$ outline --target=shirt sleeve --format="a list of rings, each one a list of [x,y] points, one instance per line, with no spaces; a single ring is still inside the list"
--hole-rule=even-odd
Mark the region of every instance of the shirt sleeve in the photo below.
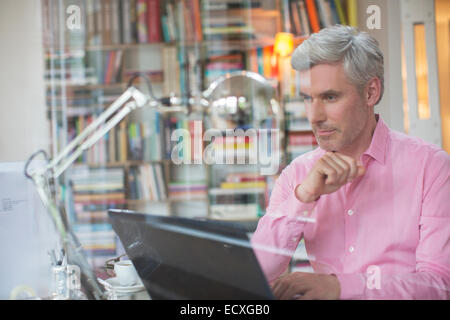
[[[416,251],[416,270],[412,273],[385,275],[381,272],[377,274],[336,274],[341,285],[341,299],[450,299],[450,173],[450,158],[446,152],[441,150],[435,154],[427,166],[424,177],[424,183],[422,207],[422,213],[419,220],[419,241]]]
[[[271,282],[279,277],[286,269],[303,235],[303,231],[304,225],[310,221],[306,216],[312,211],[318,201],[306,204],[301,202],[296,198],[294,191],[298,181],[296,177],[294,163],[284,169],[275,184],[266,213],[260,220],[256,230],[251,240],[253,248],[260,264],[269,282]]]

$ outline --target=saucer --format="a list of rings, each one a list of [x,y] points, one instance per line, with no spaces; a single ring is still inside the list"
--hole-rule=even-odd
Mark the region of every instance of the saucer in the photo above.
[[[115,278],[109,278],[105,280],[106,282],[112,286],[114,291],[126,293],[137,292],[144,290],[145,288],[141,281],[139,280],[137,284],[130,286],[121,286],[117,277],[113,277]]]

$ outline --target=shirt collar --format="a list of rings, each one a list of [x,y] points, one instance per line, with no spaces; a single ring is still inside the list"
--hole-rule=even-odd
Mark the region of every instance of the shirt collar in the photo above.
[[[372,137],[371,143],[368,149],[364,152],[362,156],[367,155],[373,158],[380,163],[384,165],[385,163],[385,156],[386,152],[387,140],[389,129],[381,118],[378,114],[376,114],[377,124]]]

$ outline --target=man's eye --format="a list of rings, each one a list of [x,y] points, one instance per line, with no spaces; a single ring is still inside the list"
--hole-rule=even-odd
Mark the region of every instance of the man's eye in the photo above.
[[[337,97],[334,95],[329,95],[324,98],[328,101],[335,101]]]
[[[311,102],[311,97],[307,96],[304,96],[303,98],[304,100],[309,102],[310,100]]]

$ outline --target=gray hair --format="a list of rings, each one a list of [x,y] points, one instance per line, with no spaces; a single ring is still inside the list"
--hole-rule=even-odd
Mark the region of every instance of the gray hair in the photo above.
[[[380,97],[377,103],[381,100],[384,90],[384,59],[383,54],[380,49],[378,41],[367,33],[350,26],[335,25],[321,30],[320,32],[312,34],[309,38],[296,48],[292,55],[291,64],[294,69],[300,71],[307,70],[318,64],[330,64],[342,62],[344,70],[349,80],[361,90],[368,81],[374,77],[378,77],[381,83],[381,88]]]

